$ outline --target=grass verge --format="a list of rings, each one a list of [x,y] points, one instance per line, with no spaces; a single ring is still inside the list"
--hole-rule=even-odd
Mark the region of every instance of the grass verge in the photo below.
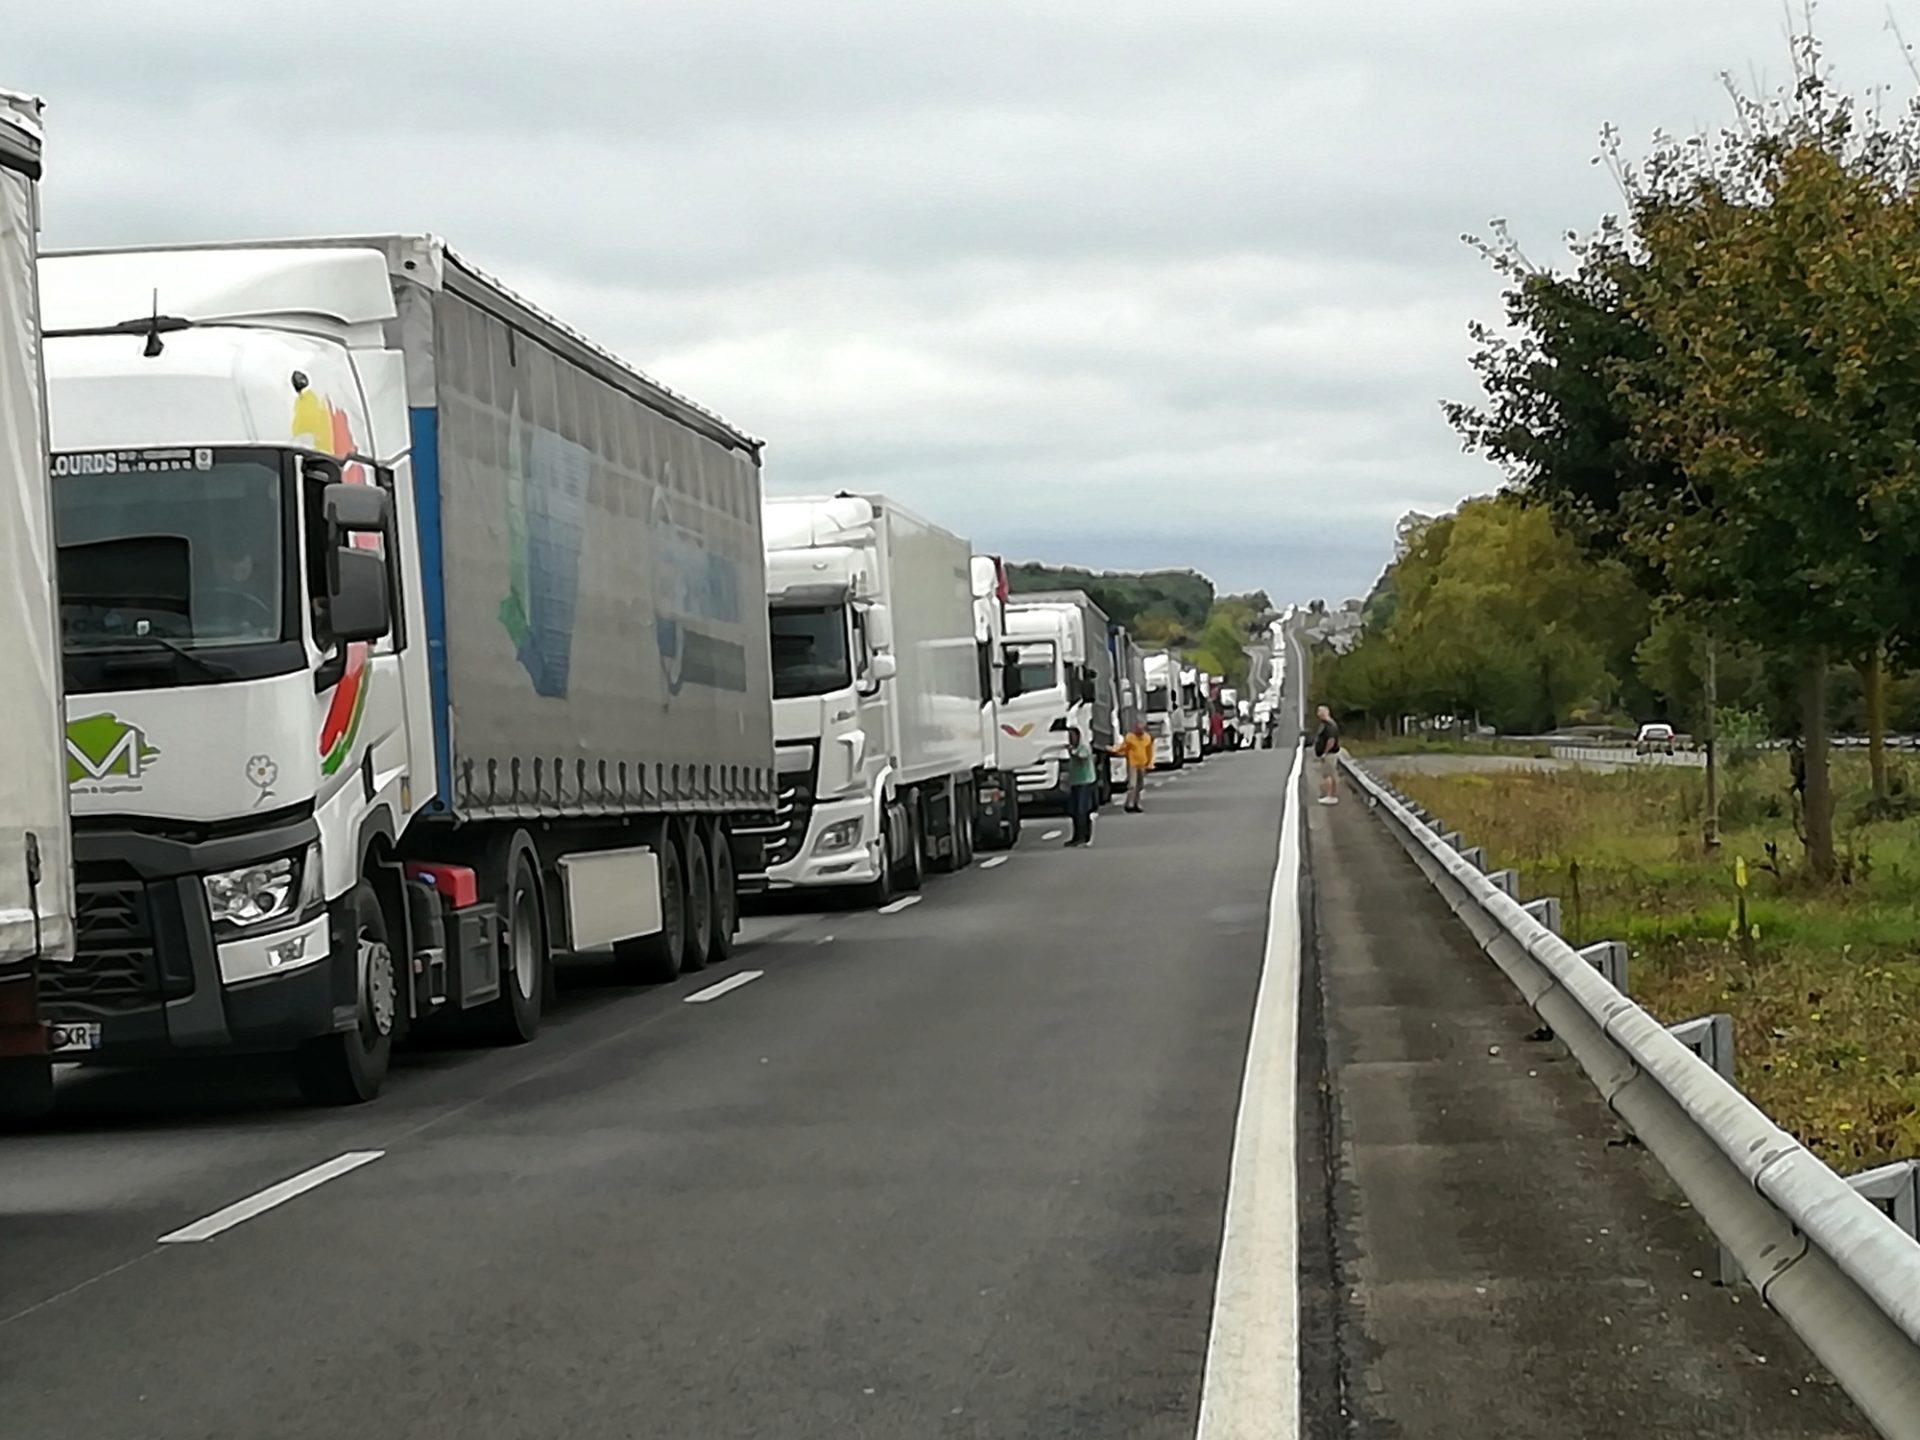
[[[1734,1016],[1737,1083],[1773,1119],[1841,1171],[1920,1154],[1920,822],[1867,804],[1864,760],[1835,757],[1841,879],[1822,888],[1803,876],[1785,763],[1773,755],[1726,777],[1721,848],[1709,853],[1700,840],[1704,774],[1670,767],[1398,775],[1400,787],[1488,852],[1489,864],[1518,870],[1524,898],[1558,895],[1571,943],[1624,939],[1631,950],[1630,987],[1635,999],[1666,1023],[1721,1010]],[[1744,931],[1737,870],[1746,874]]]

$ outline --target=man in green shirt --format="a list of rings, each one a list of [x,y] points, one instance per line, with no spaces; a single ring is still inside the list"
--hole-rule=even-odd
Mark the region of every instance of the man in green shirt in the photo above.
[[[1073,827],[1072,838],[1065,843],[1069,846],[1091,845],[1093,836],[1093,815],[1096,790],[1096,775],[1093,751],[1077,727],[1070,727],[1067,733],[1068,767],[1068,807]]]

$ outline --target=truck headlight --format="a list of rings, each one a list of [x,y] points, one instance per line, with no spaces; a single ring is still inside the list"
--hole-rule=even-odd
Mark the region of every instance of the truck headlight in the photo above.
[[[320,870],[317,846],[311,846],[305,852],[207,876],[202,880],[215,929],[228,934],[249,931],[289,920],[319,905]]]
[[[853,847],[859,839],[862,821],[857,818],[837,822],[827,827],[822,831],[814,848],[816,854],[836,853]]]

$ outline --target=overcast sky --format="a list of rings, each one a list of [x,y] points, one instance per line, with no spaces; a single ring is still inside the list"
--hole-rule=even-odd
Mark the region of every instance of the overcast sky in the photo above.
[[[1639,145],[1657,128],[1692,130],[1728,114],[1719,73],[1785,75],[1784,22],[1777,0],[1149,0],[517,0],[339,0],[284,12],[237,0],[176,0],[154,5],[51,0],[8,11],[0,83],[49,100],[48,241],[59,246],[429,228],[532,299],[767,441],[767,482],[778,492],[877,488],[1007,556],[1110,567],[1196,566],[1230,589],[1265,586],[1279,599],[1364,593],[1390,552],[1394,521],[1407,509],[1441,510],[1497,482],[1489,466],[1461,455],[1437,402],[1473,396],[1465,324],[1498,315],[1498,288],[1459,236],[1505,216],[1536,259],[1557,259],[1563,230],[1587,230],[1617,199],[1591,158],[1604,121]],[[1847,84],[1910,83],[1880,0],[1830,0],[1819,20]],[[1908,34],[1920,36],[1920,2],[1894,0]]]

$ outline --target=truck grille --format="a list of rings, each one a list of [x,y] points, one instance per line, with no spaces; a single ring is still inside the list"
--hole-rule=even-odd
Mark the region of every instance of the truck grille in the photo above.
[[[763,846],[765,862],[769,867],[786,863],[796,858],[804,844],[815,802],[815,782],[813,772],[787,772],[780,775],[776,809],[772,812],[753,815],[734,827],[738,833],[759,838]]]
[[[77,952],[73,963],[44,967],[40,989],[50,1015],[59,1018],[108,1015],[150,1008],[161,999],[156,969],[153,917],[147,886],[135,878],[89,878],[86,866],[76,876]]]

